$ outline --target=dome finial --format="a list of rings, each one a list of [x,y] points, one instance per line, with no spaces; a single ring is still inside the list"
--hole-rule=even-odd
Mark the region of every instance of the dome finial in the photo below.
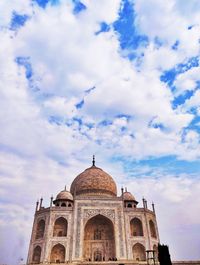
[[[66,191],[66,184],[64,190]]]
[[[93,155],[92,166],[95,166],[95,155]]]

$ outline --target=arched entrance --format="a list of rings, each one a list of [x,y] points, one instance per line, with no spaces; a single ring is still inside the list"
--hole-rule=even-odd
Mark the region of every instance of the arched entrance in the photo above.
[[[133,259],[139,261],[145,261],[146,259],[146,255],[145,248],[142,244],[138,243],[136,243],[133,247]]]
[[[41,253],[41,247],[40,246],[36,246],[34,249],[33,253],[32,262],[35,263],[40,263]]]
[[[50,262],[57,263],[64,263],[65,261],[65,247],[63,246],[64,245],[58,244],[56,245],[52,248]]]
[[[109,259],[113,259],[116,257],[115,250],[114,227],[113,224],[108,218],[101,215],[97,215],[89,220],[86,224],[84,230],[84,243],[83,256],[85,260],[90,261],[108,261]]]
[[[45,222],[43,219],[39,221],[37,225],[36,235],[36,239],[38,239],[43,238],[45,229]]]
[[[151,235],[151,237],[156,238],[156,231],[154,222],[151,220],[150,219],[149,223]]]

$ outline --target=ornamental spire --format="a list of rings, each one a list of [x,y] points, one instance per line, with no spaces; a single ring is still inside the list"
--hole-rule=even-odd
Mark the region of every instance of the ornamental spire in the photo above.
[[[92,166],[95,166],[95,155],[93,155]]]

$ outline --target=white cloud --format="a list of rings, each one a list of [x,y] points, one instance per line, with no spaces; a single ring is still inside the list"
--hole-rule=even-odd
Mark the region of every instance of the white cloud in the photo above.
[[[109,1],[103,0],[98,0],[94,2],[95,1],[89,0],[83,0],[82,3],[86,5],[87,9],[87,12],[83,13],[83,16],[87,15],[86,16],[87,21],[89,20],[90,23],[95,21],[96,22],[105,22],[109,24],[116,20],[118,17],[118,12],[120,4],[120,0],[113,0]]]
[[[145,56],[142,65],[143,68],[150,71],[155,71],[155,69],[161,71],[172,68],[178,61],[179,60],[177,52],[173,50],[168,47],[164,46],[159,48],[159,49],[155,47],[154,43],[150,44],[144,52]]]
[[[200,209],[198,195],[200,186],[200,182],[199,178],[193,179],[189,176],[185,175],[176,178],[169,175],[160,177],[141,177],[126,183],[130,190],[141,203],[143,195],[148,201],[148,206],[151,210],[151,202],[154,201],[156,211],[161,243],[169,244],[170,253],[173,260],[188,260],[199,259],[199,252],[198,247],[200,243],[199,238],[195,237],[194,232],[199,229],[200,225],[198,214]],[[183,254],[182,249],[186,249]],[[194,245],[194,237],[196,242]],[[191,242],[193,243],[191,247]]]
[[[64,123],[67,119],[79,116],[83,119],[83,123],[89,121],[95,124],[96,129],[87,129],[82,126],[82,133],[85,129],[93,140],[98,140],[109,143],[112,135],[111,145],[114,149],[116,145],[123,150],[124,154],[133,154],[139,157],[154,155],[163,155],[174,153],[179,156],[178,149],[187,154],[187,149],[178,148],[174,151],[174,146],[181,144],[180,131],[189,124],[193,116],[184,112],[172,110],[171,103],[173,96],[167,87],[159,79],[158,72],[153,70],[155,66],[144,68],[142,73],[137,72],[131,63],[121,57],[118,51],[119,44],[117,38],[112,31],[95,36],[96,21],[93,16],[93,24],[86,16],[88,11],[84,11],[84,15],[76,17],[71,13],[72,7],[62,2],[64,6],[48,7],[47,10],[37,9],[34,17],[20,31],[15,39],[15,48],[10,56],[10,63],[14,56],[22,56],[29,57],[33,70],[33,84],[40,88],[39,92],[28,91],[28,84],[25,78],[20,86],[25,102],[20,104],[22,108],[22,116],[17,111],[16,103],[12,102],[10,109],[15,108],[16,119],[12,126],[14,130],[13,142],[15,146],[23,145],[20,139],[20,131],[26,132],[22,141],[27,143],[30,137],[33,144],[26,145],[25,149],[35,151],[35,142],[42,141],[47,153],[49,149],[48,144],[57,150],[61,148],[64,152],[65,145],[61,146],[57,140],[57,132],[61,143],[67,134],[69,140],[64,142],[72,147],[70,137],[76,137],[80,139],[80,148],[85,147],[85,138],[80,134],[77,126],[68,128],[62,123],[60,127],[50,124],[46,120],[48,116],[59,115]],[[134,122],[126,124],[128,133],[121,138],[120,134],[113,136],[117,128],[109,127],[111,131],[99,129],[96,122],[107,118],[113,120],[119,114],[126,114],[134,117]],[[168,133],[158,129],[149,128],[148,126],[152,119],[166,127]],[[84,98],[84,107],[78,111],[74,106]],[[8,130],[6,127],[4,143],[10,142]],[[86,96],[84,91],[93,86],[96,88]],[[156,149],[152,145],[155,139],[159,139],[159,144]],[[155,55],[164,63],[164,58],[159,53]],[[44,94],[50,94],[51,96],[38,101]],[[85,37],[80,40],[81,33],[83,25]],[[20,77],[24,78],[23,68],[20,67]],[[147,48],[146,60],[152,52]],[[17,71],[16,65],[12,61],[11,66]],[[135,139],[130,137],[131,132],[135,135]],[[12,80],[14,85],[18,75]],[[12,48],[12,40],[8,40]],[[65,44],[65,49],[59,48]],[[154,58],[149,61],[159,61]],[[25,121],[24,113],[28,116]],[[146,149],[142,151],[145,143]],[[51,27],[51,33],[47,29]]]
[[[191,98],[186,100],[184,105],[181,107],[186,111],[190,111],[190,110],[195,108],[197,111],[198,116],[200,113],[200,92],[198,89],[193,95]]]
[[[20,15],[25,15],[23,14],[30,15],[32,14],[31,4],[31,1],[27,0],[28,1],[18,0],[14,0],[11,2],[5,1],[7,0],[2,0],[0,3],[0,10],[2,11],[0,14],[0,23],[1,27],[7,27],[9,24],[12,18],[13,13],[14,11]]]
[[[176,87],[176,95],[179,95],[183,93],[188,90],[193,91],[197,86],[196,82],[200,79],[199,78],[200,71],[199,67],[194,67],[196,68],[191,68],[191,69],[179,75],[178,76],[175,81],[174,84]]]
[[[178,12],[183,16],[189,19],[194,20],[198,23],[199,22],[198,17],[199,12],[200,8],[200,4],[198,0],[192,0],[183,4],[184,3],[180,0],[176,0],[175,2],[175,6],[176,6]]]
[[[133,3],[136,14],[135,24],[140,34],[144,34],[150,39],[150,44],[148,48],[143,51],[145,55],[141,60],[143,69],[156,69],[160,72],[172,68],[179,63],[183,63],[192,57],[199,55],[199,40],[200,36],[199,31],[199,22],[197,19],[200,13],[198,7],[192,14],[194,15],[189,15],[189,11],[183,13],[183,10],[193,10],[195,5],[193,0],[183,5],[181,1],[171,0],[166,3],[160,0],[151,0],[147,2],[143,0],[140,0]],[[160,48],[155,42],[156,38],[161,44]],[[177,43],[176,51],[171,48]]]

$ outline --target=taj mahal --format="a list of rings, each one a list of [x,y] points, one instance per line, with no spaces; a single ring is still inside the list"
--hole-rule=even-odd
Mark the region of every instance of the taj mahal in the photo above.
[[[121,263],[144,264],[147,258],[148,251],[157,254],[157,246],[159,242],[159,236],[154,205],[153,203],[151,209],[148,210],[147,201],[143,198],[142,207],[138,207],[138,200],[126,189],[121,189],[119,197],[117,194],[117,187],[113,178],[107,173],[95,165],[95,160],[93,156],[92,166],[86,169],[75,178],[72,183],[69,191],[65,189],[58,193],[55,199],[51,198],[49,207],[43,207],[42,202],[42,198],[36,205],[34,220],[29,248],[27,264],[42,264],[59,263],[70,264],[115,263]]]

